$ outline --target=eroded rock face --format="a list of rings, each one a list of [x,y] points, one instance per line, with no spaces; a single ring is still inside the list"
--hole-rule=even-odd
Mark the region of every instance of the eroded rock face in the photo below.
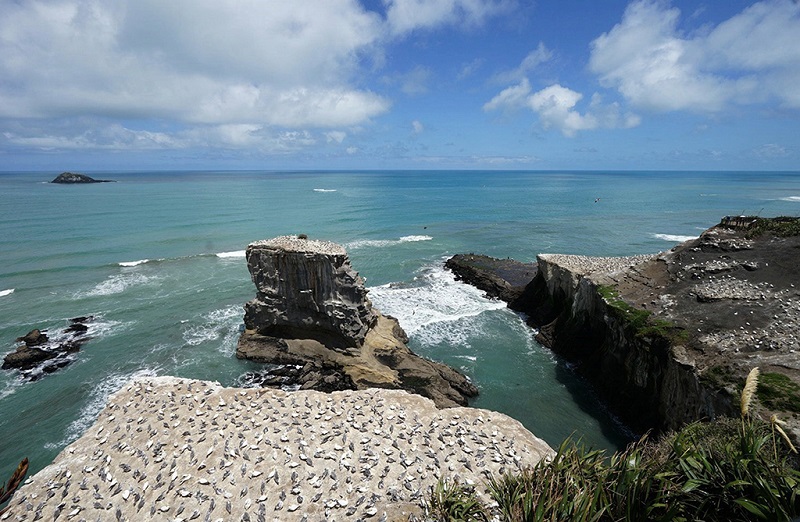
[[[306,338],[315,339],[331,348],[359,347],[363,344],[367,331],[375,324],[377,316],[373,310],[362,279],[352,268],[344,248],[333,243],[285,236],[249,244],[246,256],[250,273],[258,292],[256,298],[245,305],[245,327],[267,336],[283,338]]]
[[[320,391],[351,389],[386,388],[403,389],[430,398],[440,407],[466,405],[469,397],[478,395],[478,389],[463,375],[448,366],[419,357],[408,348],[406,335],[395,318],[384,316],[371,305],[362,278],[351,268],[345,249],[333,243],[284,236],[270,240],[253,243],[247,249],[248,268],[258,291],[256,298],[245,305],[245,330],[238,341],[236,357],[271,365],[283,365],[275,371],[272,367],[243,376],[243,381],[282,387],[292,386]]]

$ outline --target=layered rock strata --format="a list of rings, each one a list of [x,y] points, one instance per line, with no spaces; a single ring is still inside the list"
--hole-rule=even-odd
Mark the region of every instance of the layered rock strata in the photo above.
[[[552,455],[552,450],[518,422],[502,414],[471,408],[437,409],[429,399],[397,390],[344,391],[328,394],[312,391],[284,392],[280,390],[223,388],[217,383],[164,377],[135,380],[110,398],[94,425],[17,491],[3,520],[279,520],[283,521],[412,520],[423,515],[423,503],[439,478],[474,485],[479,496],[487,501],[486,478],[520,470]]]
[[[363,389],[373,387],[406,389],[429,397],[440,407],[466,405],[468,398],[477,395],[478,390],[467,378],[448,366],[419,357],[408,348],[406,335],[395,318],[381,315],[369,301],[363,280],[352,268],[344,247],[328,242],[285,236],[270,240],[251,243],[246,252],[248,267],[257,290],[256,298],[245,305],[245,330],[240,337],[236,352],[238,357],[274,365],[292,365],[301,367],[299,383],[303,388],[328,391],[340,389]]]
[[[668,431],[691,421],[738,414],[738,389],[746,373],[756,365],[763,371],[757,401],[765,415],[776,413],[787,422],[796,439],[800,430],[796,417],[800,410],[800,282],[800,266],[797,262],[800,245],[800,221],[795,218],[727,220],[665,253],[643,256],[608,258],[546,254],[538,255],[538,274],[511,306],[527,314],[531,325],[539,329],[538,340],[571,361],[624,421],[639,431]]]

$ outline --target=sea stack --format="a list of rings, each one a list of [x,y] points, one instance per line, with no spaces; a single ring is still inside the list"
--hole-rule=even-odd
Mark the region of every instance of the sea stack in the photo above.
[[[368,299],[364,281],[351,266],[345,248],[329,241],[310,240],[302,236],[283,236],[250,244],[246,252],[248,268],[257,290],[256,297],[245,305],[245,327],[237,346],[237,357],[275,365],[292,365],[301,369],[290,383],[305,389],[328,391],[377,387],[404,389],[430,398],[440,407],[466,405],[468,398],[477,395],[477,388],[464,376],[448,366],[419,357],[408,348],[406,335],[396,319],[381,314]]]
[[[301,337],[315,339],[333,349],[357,348],[363,345],[368,330],[375,325],[378,315],[368,299],[363,279],[352,269],[345,248],[332,242],[285,236],[253,243],[247,247],[246,255],[251,276],[258,292],[256,298],[245,305],[245,327],[264,335],[283,338]]]

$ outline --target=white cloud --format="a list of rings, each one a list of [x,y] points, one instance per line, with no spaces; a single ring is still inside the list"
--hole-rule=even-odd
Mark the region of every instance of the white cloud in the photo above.
[[[384,0],[387,10],[387,24],[392,34],[401,35],[411,32],[417,29],[427,29],[446,24],[478,25],[489,17],[508,10],[514,2],[507,0]]]
[[[582,94],[557,84],[552,85],[533,93],[530,83],[526,77],[518,85],[507,88],[484,105],[484,111],[503,110],[514,111],[524,108],[530,109],[537,114],[541,125],[546,129],[555,128],[561,131],[565,136],[572,137],[578,132],[600,128],[628,128],[636,126],[640,123],[639,117],[632,114],[622,115],[618,104],[604,104],[598,94],[594,95],[587,111],[582,114],[576,107],[583,97]]]
[[[461,70],[457,76],[458,80],[462,80],[467,78],[471,76],[475,73],[483,66],[484,60],[480,58],[476,58],[470,62],[463,65]]]
[[[414,135],[418,135],[424,131],[424,126],[420,121],[416,120],[415,120],[411,122],[412,128],[412,132]]]
[[[381,36],[382,19],[349,0],[331,0],[301,3],[274,1],[225,2],[205,0],[103,2],[99,0],[64,0],[57,2],[27,2],[6,6],[0,25],[0,76],[5,80],[0,89],[0,117],[41,117],[81,115],[139,118],[176,118],[185,122],[216,123],[246,123],[299,127],[304,126],[323,127],[361,123],[389,110],[389,101],[377,94],[348,85],[357,66],[359,53],[367,53]]]
[[[790,107],[800,107],[800,93],[796,87],[800,79],[800,4],[787,0],[768,0],[754,4],[735,16],[697,35],[686,35],[677,30],[681,12],[664,1],[644,0],[629,4],[621,22],[592,42],[590,69],[599,76],[605,86],[615,88],[635,106],[656,111],[686,110],[708,112],[720,111],[733,104],[745,104],[761,102],[773,98]]]
[[[753,150],[753,153],[757,156],[761,158],[767,159],[787,157],[791,154],[785,147],[774,143],[768,143],[770,144],[765,144]]]
[[[475,25],[506,9],[514,0],[385,0],[385,16],[366,8],[357,0],[308,0],[300,3],[277,0],[125,0],[28,0],[3,3],[0,23],[0,113],[17,146],[77,148],[84,147],[184,146],[197,140],[228,148],[253,144],[269,148],[339,139],[336,129],[322,135],[314,131],[364,125],[391,109],[390,99],[361,85],[359,76],[365,66],[382,67],[385,46],[415,30],[429,30],[448,24]],[[112,121],[167,122],[171,135],[130,130],[118,125],[119,136],[101,136],[99,129],[110,130]],[[432,71],[419,66],[400,79],[402,91],[413,94],[425,92]],[[16,132],[17,122],[47,121],[50,125],[28,125],[28,131]],[[279,132],[311,132],[313,138]]]
[[[552,59],[554,53],[546,47],[541,41],[535,50],[530,51],[522,61],[519,66],[511,70],[498,73],[492,79],[498,83],[510,83],[520,81],[525,78],[540,65]]]

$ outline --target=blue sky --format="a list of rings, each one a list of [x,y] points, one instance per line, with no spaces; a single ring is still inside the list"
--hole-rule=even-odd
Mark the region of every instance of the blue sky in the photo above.
[[[800,170],[800,5],[796,0],[706,1],[340,0],[117,0],[5,0],[0,3],[0,170],[283,169],[529,169]]]

